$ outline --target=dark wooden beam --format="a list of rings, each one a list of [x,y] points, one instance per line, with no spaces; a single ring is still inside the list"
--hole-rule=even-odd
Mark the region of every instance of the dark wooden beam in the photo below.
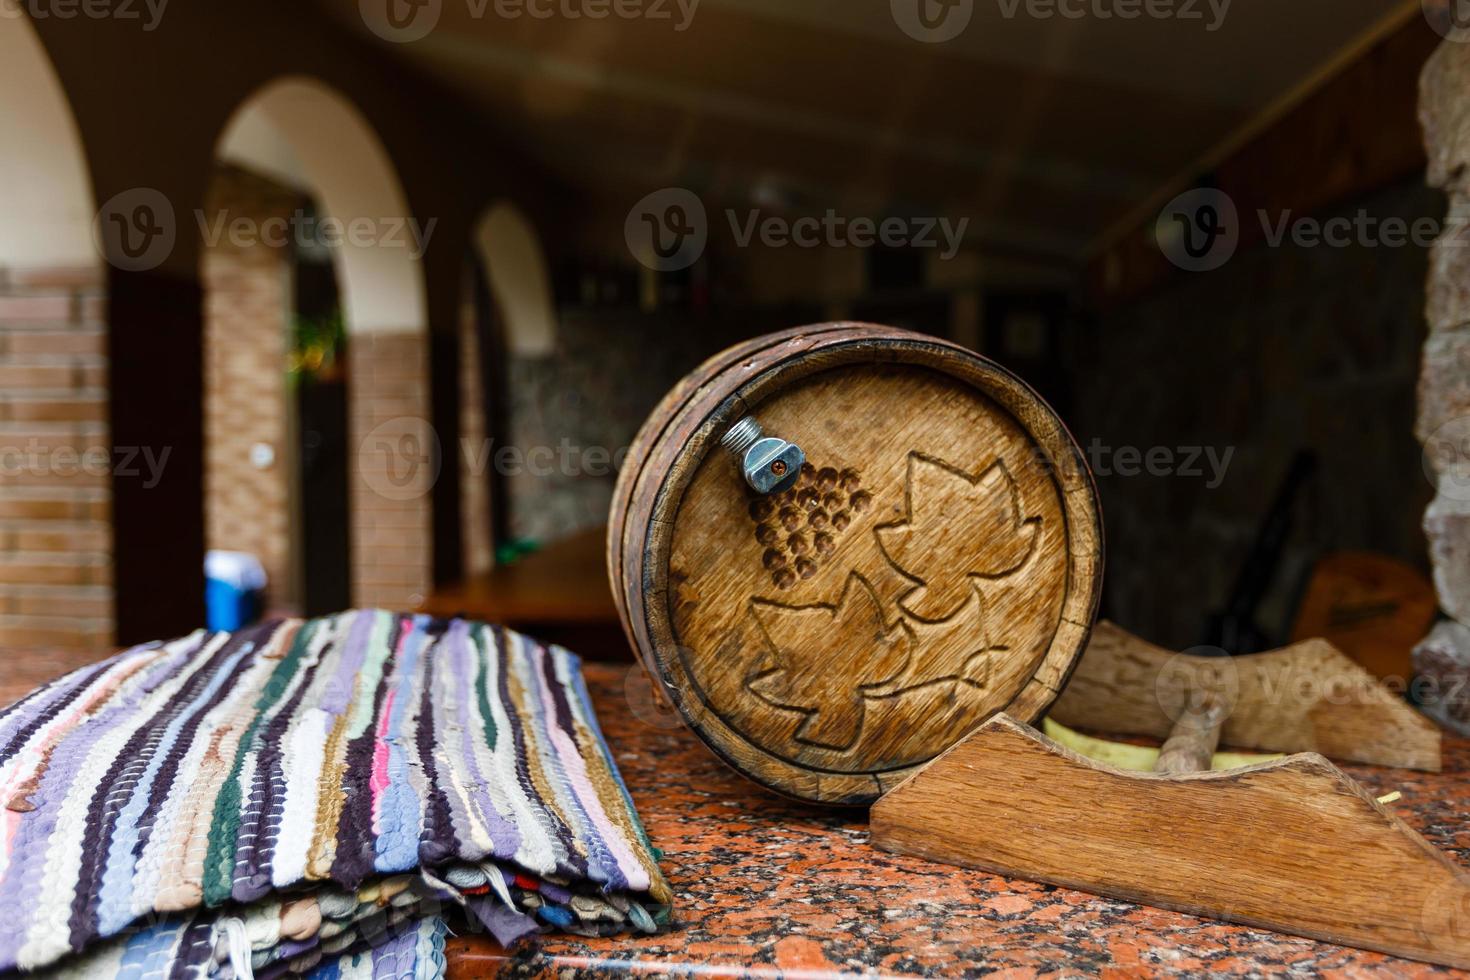
[[[1311,93],[1195,177],[1192,186],[1213,187],[1231,196],[1239,213],[1240,251],[1258,244],[1265,238],[1260,214],[1263,210],[1274,224],[1288,210],[1298,217],[1349,200],[1423,170],[1426,162],[1417,115],[1419,69],[1442,38],[1416,13],[1376,42]],[[1187,182],[1167,188],[1149,208],[1099,243],[1087,266],[1087,295],[1090,306],[1102,311],[1138,298],[1187,274],[1171,263],[1154,242],[1154,226],[1160,206],[1191,185]]]

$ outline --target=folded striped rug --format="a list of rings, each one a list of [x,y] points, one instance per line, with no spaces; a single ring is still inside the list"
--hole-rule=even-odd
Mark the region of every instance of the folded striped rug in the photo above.
[[[87,976],[242,976],[314,971],[320,976],[436,976],[442,969],[445,916],[485,928],[507,945],[541,928],[592,934],[656,930],[668,920],[671,894],[593,715],[575,655],[498,627],[377,611],[354,611],[312,620],[285,620],[230,633],[199,632],[175,641],[143,645],[57,680],[0,712],[0,954],[0,970],[53,967]]]

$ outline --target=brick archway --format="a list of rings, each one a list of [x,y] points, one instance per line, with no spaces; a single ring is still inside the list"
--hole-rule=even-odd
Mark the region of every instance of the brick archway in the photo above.
[[[509,426],[507,362],[511,356],[546,357],[555,354],[557,321],[549,268],[542,245],[533,225],[513,204],[500,201],[486,210],[474,227],[462,293],[458,345],[461,460],[459,469],[461,549],[464,573],[471,576],[487,572],[493,563],[495,548],[508,541],[509,475],[496,472],[495,451],[515,440]]]
[[[108,429],[106,299],[106,275],[92,239],[92,224],[97,208],[83,147],[68,98],[29,19],[0,16],[0,131],[8,134],[0,146],[0,335],[0,597],[0,647],[101,651],[112,645],[115,627],[112,587],[113,545],[109,522],[111,456]]]
[[[328,241],[347,334],[348,418],[347,510],[350,533],[350,592],[353,605],[407,608],[418,604],[429,588],[432,562],[431,493],[438,470],[437,438],[430,423],[427,310],[420,257],[433,228],[413,218],[391,159],[362,114],[345,97],[315,80],[294,77],[274,82],[254,94],[238,109],[217,144],[218,159],[316,201],[318,219],[305,228],[289,207],[254,196],[254,215],[206,214],[205,226],[221,231],[222,241],[204,243],[204,285],[210,289],[210,260],[226,253],[256,263],[280,236]],[[206,303],[206,419],[206,508],[217,511],[207,522],[211,547],[234,547],[217,512],[223,506],[269,512],[271,526],[241,539],[273,554],[287,530],[280,513],[285,494],[283,466],[291,445],[283,410],[256,412],[246,419],[230,407],[230,386],[273,387],[284,400],[285,328],[289,312],[288,284],[265,277],[263,288],[278,295],[260,305],[267,324],[241,324],[241,306]],[[253,426],[252,433],[223,452],[210,444],[236,422]],[[274,474],[244,456],[256,445],[276,445]],[[228,504],[230,485],[243,479],[261,491],[253,498]],[[242,356],[210,354],[210,343],[240,346]],[[246,217],[244,240],[228,231],[237,217]]]

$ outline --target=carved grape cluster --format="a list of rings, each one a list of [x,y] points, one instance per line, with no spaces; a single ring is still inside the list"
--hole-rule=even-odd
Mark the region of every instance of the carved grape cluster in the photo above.
[[[776,587],[785,590],[816,574],[822,561],[834,553],[838,538],[853,524],[854,516],[868,509],[872,502],[871,493],[861,489],[861,477],[855,469],[818,468],[808,461],[803,466],[795,485],[782,493],[752,498],[748,512],[755,523],[755,538],[764,548],[762,561]]]

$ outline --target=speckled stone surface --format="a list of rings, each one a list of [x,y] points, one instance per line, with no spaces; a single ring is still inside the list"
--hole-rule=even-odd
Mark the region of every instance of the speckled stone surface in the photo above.
[[[838,974],[1036,976],[1243,975],[1419,977],[1456,971],[1360,951],[887,854],[869,846],[865,812],[814,808],[775,797],[727,769],[672,717],[655,707],[637,668],[589,663],[584,670],[606,736],[676,892],[677,928],[660,936],[594,939],[550,935],[511,954],[478,936],[449,939],[452,977],[549,974],[568,977],[625,972],[659,975],[826,977]],[[1404,797],[1392,806],[1404,820],[1463,864],[1470,864],[1470,739],[1447,739],[1443,774],[1354,766],[1344,767],[1377,795],[1399,790]],[[79,655],[15,654],[0,662],[0,704],[11,702],[31,687],[86,661]]]
[[[662,936],[586,940],[556,935],[510,954],[477,937],[452,938],[448,944],[454,976],[555,974],[569,976],[623,971],[663,975],[818,977],[846,973],[901,975],[1094,976],[1171,975],[1420,976],[1457,971],[1131,904],[880,852],[869,845],[865,812],[825,810],[780,799],[731,772],[672,718],[653,707],[636,668],[589,664],[584,671],[605,733],[675,891],[677,928]],[[1470,865],[1470,740],[1448,738],[1442,775],[1359,766],[1344,767],[1374,793],[1403,792],[1393,809],[1435,844]]]

